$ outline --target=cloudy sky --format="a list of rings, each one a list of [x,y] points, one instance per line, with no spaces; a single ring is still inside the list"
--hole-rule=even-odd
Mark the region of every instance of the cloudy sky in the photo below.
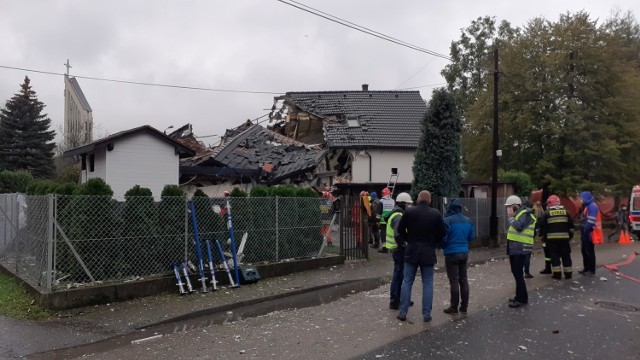
[[[218,135],[248,119],[256,119],[268,113],[275,95],[289,91],[344,90],[359,90],[363,83],[370,84],[370,90],[417,89],[427,101],[434,87],[444,85],[440,72],[447,60],[384,41],[326,20],[275,0],[196,0],[164,1],[78,0],[22,1],[0,0],[0,100],[3,104],[18,91],[26,74],[29,78],[57,132],[61,127],[63,116],[63,76],[5,68],[10,67],[62,74],[67,70],[63,65],[68,58],[72,66],[71,75],[145,83],[165,84],[226,91],[202,91],[82,79],[78,80],[92,108],[98,134],[105,135],[147,124],[159,129],[191,123],[195,132],[205,144],[215,144]],[[300,3],[420,47],[449,56],[449,45],[473,19],[487,15],[510,21],[514,27],[540,15],[555,22],[562,13],[586,10],[595,19],[606,20],[614,10],[632,11],[637,19],[640,15],[640,0],[581,0],[495,1],[455,0],[449,1],[408,0],[295,0]]]

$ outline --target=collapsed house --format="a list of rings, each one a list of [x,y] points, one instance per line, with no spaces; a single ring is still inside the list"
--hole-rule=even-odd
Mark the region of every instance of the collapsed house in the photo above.
[[[290,92],[275,98],[269,120],[276,123],[269,128],[292,139],[309,144],[321,144],[326,150],[324,161],[319,164],[317,174],[322,183],[336,186],[346,192],[358,192],[362,190],[379,191],[389,182],[393,174],[397,174],[397,192],[409,188],[413,178],[412,167],[415,155],[422,133],[422,122],[427,110],[426,104],[418,91],[370,91],[365,83],[360,91]]]
[[[248,121],[234,129],[227,130],[218,146],[208,149],[200,149],[189,140],[175,140],[193,149],[198,155],[181,161],[180,172],[180,181],[189,193],[200,187],[207,193],[213,196],[238,185],[245,190],[256,184],[270,185],[288,183],[321,189],[329,185],[339,189],[344,193],[364,191],[379,191],[390,181],[392,174],[396,175],[398,192],[409,188],[413,179],[412,168],[415,153],[421,137],[423,119],[427,110],[426,104],[418,91],[369,91],[366,84],[360,91],[288,92],[284,95],[276,97],[269,116],[269,125],[265,127]]]

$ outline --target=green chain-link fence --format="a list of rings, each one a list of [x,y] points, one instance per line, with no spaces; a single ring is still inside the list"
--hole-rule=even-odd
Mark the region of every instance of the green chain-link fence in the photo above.
[[[19,194],[0,194],[0,261],[24,279],[46,291],[51,291],[74,284],[105,281],[116,282],[169,274],[173,263],[186,260],[198,265],[194,237],[194,229],[189,202],[185,197],[166,197],[157,202],[150,197],[131,197],[120,203],[107,196],[27,196]],[[215,264],[221,265],[222,261],[215,242],[220,241],[224,252],[230,253],[229,208],[230,203],[239,262],[246,264],[266,263],[294,259],[318,257],[323,246],[323,220],[326,216],[322,198],[287,198],[283,197],[223,198],[193,197],[193,203],[204,262],[208,263],[205,241],[210,240]]]

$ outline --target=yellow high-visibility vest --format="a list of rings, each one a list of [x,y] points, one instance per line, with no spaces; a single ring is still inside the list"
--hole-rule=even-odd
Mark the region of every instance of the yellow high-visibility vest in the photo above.
[[[507,235],[507,239],[513,241],[519,242],[531,245],[533,245],[534,241],[536,217],[531,214],[528,214],[532,217],[533,222],[520,232],[519,232],[512,226],[509,227]],[[528,213],[527,209],[523,209],[515,216],[515,220],[518,220],[523,214]]]

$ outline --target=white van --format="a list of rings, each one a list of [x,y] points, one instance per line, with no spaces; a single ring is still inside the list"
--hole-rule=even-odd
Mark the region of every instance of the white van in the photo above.
[[[632,189],[629,204],[629,210],[630,230],[636,237],[636,239],[640,240],[640,185],[635,185]]]

